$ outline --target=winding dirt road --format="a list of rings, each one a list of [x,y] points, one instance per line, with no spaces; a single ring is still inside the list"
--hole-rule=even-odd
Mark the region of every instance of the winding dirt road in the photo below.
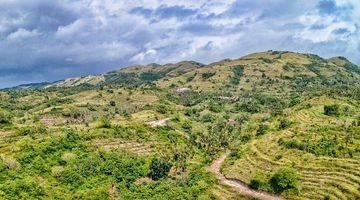
[[[215,159],[213,163],[208,169],[208,171],[209,171],[216,174],[219,182],[220,183],[224,185],[230,186],[233,190],[244,195],[255,198],[265,200],[283,200],[283,198],[274,195],[266,192],[257,190],[251,189],[248,185],[241,181],[233,179],[229,179],[227,178],[222,174],[220,169],[221,165],[229,154],[229,152],[222,154],[219,158]]]

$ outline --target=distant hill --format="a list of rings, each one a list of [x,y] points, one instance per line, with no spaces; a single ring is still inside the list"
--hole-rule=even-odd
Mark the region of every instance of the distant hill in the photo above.
[[[19,89],[38,89],[43,88],[51,84],[52,83],[46,82],[42,82],[40,83],[36,83],[22,84],[14,87],[6,88],[3,90],[16,89],[14,90]]]
[[[71,78],[51,83],[39,83],[20,85],[11,89],[33,89],[59,87],[68,87],[85,85],[88,86],[111,85],[138,85],[145,83],[153,82],[162,87],[173,85],[179,85],[196,87],[204,89],[216,87],[218,88],[229,84],[230,79],[232,83],[239,82],[240,88],[248,89],[254,85],[264,84],[263,81],[274,82],[270,85],[279,87],[285,83],[291,82],[297,78],[312,78],[317,77],[328,78],[336,75],[355,74],[360,75],[360,68],[343,57],[337,57],[325,59],[315,55],[280,51],[268,51],[266,52],[254,53],[235,60],[227,59],[207,65],[193,61],[184,61],[173,64],[166,64],[162,65],[154,63],[146,65],[138,65],[126,67],[100,75],[91,75],[83,77]],[[247,77],[240,80],[235,80],[238,78],[232,76],[237,66],[242,68],[242,76]],[[202,73],[216,73],[215,77],[201,78]]]

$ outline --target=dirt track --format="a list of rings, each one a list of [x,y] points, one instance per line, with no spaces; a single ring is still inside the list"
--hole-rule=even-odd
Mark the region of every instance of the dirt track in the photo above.
[[[166,118],[165,119],[157,120],[148,122],[146,123],[152,127],[161,126],[166,126],[166,124],[169,119],[170,118]]]
[[[222,174],[220,169],[221,165],[229,154],[229,152],[222,154],[220,157],[215,159],[213,163],[209,168],[208,171],[209,171],[216,174],[220,184],[226,185],[229,186],[235,191],[244,195],[255,198],[265,200],[283,200],[283,198],[274,195],[266,192],[257,190],[251,189],[248,185],[241,181],[227,178]]]

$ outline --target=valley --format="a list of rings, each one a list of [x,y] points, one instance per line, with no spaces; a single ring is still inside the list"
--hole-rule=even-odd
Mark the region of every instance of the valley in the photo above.
[[[360,199],[360,68],[343,57],[326,59],[315,55],[283,51],[268,51],[251,54],[235,60],[226,59],[208,65],[192,61],[184,61],[173,64],[154,64],[133,66],[102,74],[68,79],[50,83],[35,84],[0,90],[0,199],[253,199]]]

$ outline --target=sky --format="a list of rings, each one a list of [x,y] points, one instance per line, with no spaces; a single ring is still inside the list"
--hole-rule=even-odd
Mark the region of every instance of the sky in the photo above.
[[[317,54],[323,57],[343,56],[360,65],[360,0],[210,0],[18,0],[0,0],[0,88],[35,82],[52,81],[66,78],[106,72],[126,66],[137,64],[178,62],[184,60],[194,60],[205,64],[227,58],[235,59],[250,53],[271,50],[283,50]]]

